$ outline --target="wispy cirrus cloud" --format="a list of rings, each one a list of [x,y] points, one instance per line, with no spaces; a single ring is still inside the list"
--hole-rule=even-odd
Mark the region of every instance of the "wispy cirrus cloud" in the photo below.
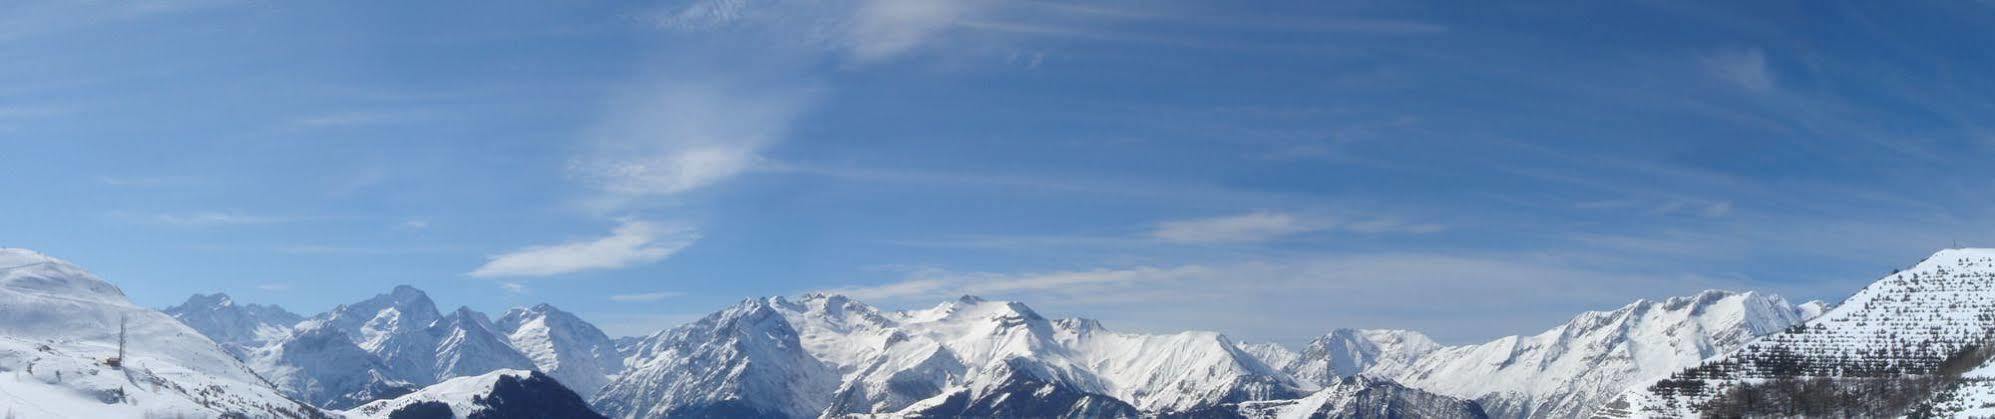
[[[1200,219],[1167,221],[1160,223],[1151,234],[1155,238],[1171,242],[1188,243],[1213,243],[1260,242],[1297,234],[1328,229],[1330,224],[1304,219],[1285,213],[1259,211],[1244,214]]]
[[[675,297],[684,296],[682,292],[660,291],[652,292],[612,295],[608,299],[615,302],[653,302]]]
[[[1166,221],[1159,223],[1150,235],[1154,238],[1168,242],[1193,244],[1208,243],[1245,243],[1264,242],[1302,234],[1339,230],[1368,234],[1402,233],[1413,234],[1435,233],[1446,229],[1444,225],[1433,223],[1410,223],[1395,217],[1372,217],[1344,223],[1324,216],[1311,216],[1269,211],[1257,211],[1242,214],[1196,219]]]
[[[253,214],[231,211],[201,211],[182,213],[138,213],[121,211],[110,213],[113,217],[135,222],[162,225],[186,227],[204,227],[275,224],[302,221],[316,218],[310,217]]]
[[[1756,48],[1731,49],[1714,52],[1701,58],[1703,66],[1715,78],[1753,92],[1766,92],[1775,88],[1775,78],[1768,64],[1764,50]]]
[[[624,208],[648,199],[670,197],[708,187],[745,172],[760,160],[760,151],[784,138],[792,122],[810,101],[811,89],[801,87],[785,88],[739,84],[728,82],[698,83],[671,81],[658,83],[642,93],[619,100],[618,111],[590,133],[589,151],[570,162],[570,174],[599,193],[589,206],[600,209]]]
[[[690,246],[701,237],[693,228],[626,219],[607,236],[552,245],[532,246],[501,254],[490,256],[488,261],[467,274],[474,277],[488,278],[507,277],[540,277],[595,270],[615,269],[662,260]]]
[[[200,183],[201,179],[188,176],[100,176],[96,179],[102,186],[140,188],[188,185]]]

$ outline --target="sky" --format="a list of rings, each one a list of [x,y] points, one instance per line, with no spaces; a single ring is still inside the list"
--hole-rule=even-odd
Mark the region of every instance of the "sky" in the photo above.
[[[1949,246],[1995,246],[1995,31],[1995,9],[1983,2],[1673,2],[1180,1],[708,0],[660,2],[31,1],[0,4],[0,246],[32,248],[88,267],[146,306],[163,307],[207,291],[311,314],[408,284],[427,290],[446,310],[462,305],[489,312],[547,301],[619,335],[646,335],[752,297],[836,291],[887,309],[922,308],[966,294],[1025,302],[1048,316],[1100,318],[1109,329],[1148,332],[1214,329],[1238,340],[1300,343],[1335,328],[1408,328],[1454,344],[1547,330],[1579,313],[1718,288],[1836,301],[1883,274]]]

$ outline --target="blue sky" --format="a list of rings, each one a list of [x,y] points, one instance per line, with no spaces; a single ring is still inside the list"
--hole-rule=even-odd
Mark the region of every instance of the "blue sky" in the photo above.
[[[444,303],[490,311],[545,301],[581,314],[616,334],[645,334],[749,297],[833,289],[888,308],[924,307],[963,293],[1024,301],[1053,316],[1093,316],[1122,331],[1220,330],[1240,339],[1297,342],[1336,327],[1412,328],[1452,343],[1541,331],[1581,311],[1717,288],[1776,292],[1795,300],[1840,298],[1873,278],[1948,245],[1991,245],[1995,90],[1995,12],[1983,3],[1879,4],[1832,2],[1531,2],[1469,5],[1425,2],[688,1],[675,2],[15,2],[0,9],[0,246],[36,248],[94,269],[146,305],[165,306],[206,291],[311,313],[411,283]]]

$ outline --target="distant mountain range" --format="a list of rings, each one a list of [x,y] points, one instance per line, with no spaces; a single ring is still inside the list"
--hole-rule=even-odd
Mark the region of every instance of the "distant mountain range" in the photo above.
[[[964,297],[919,310],[883,310],[834,293],[748,299],[690,323],[642,337],[613,339],[581,318],[546,304],[512,309],[495,319],[466,307],[442,313],[423,291],[404,286],[309,317],[212,293],[160,311],[133,306],[115,286],[60,260],[18,249],[0,249],[0,374],[0,415],[59,417],[505,418],[806,417],[1071,417],[1330,418],[1395,417],[1525,418],[1751,416],[1805,411],[1808,416],[1987,415],[1995,403],[1995,349],[1984,349],[1995,321],[1995,250],[1951,249],[1873,284],[1833,309],[1819,301],[1795,305],[1774,295],[1714,291],[1586,313],[1541,333],[1461,346],[1442,345],[1414,331],[1336,329],[1300,348],[1238,342],[1212,331],[1152,334],[1116,332],[1089,318],[1047,318],[1022,303]],[[103,360],[116,355],[119,319],[127,326],[127,355],[117,367]]]

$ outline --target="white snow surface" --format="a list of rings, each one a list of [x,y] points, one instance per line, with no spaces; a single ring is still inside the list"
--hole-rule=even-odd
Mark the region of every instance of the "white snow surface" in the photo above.
[[[250,370],[209,339],[166,314],[132,304],[117,287],[72,264],[25,249],[0,249],[0,415],[40,418],[100,418],[169,415],[204,417],[238,414],[260,417],[304,417],[321,412],[293,401],[259,380]],[[116,355],[121,320],[127,327],[127,346],[122,368],[110,368],[102,360]]]

